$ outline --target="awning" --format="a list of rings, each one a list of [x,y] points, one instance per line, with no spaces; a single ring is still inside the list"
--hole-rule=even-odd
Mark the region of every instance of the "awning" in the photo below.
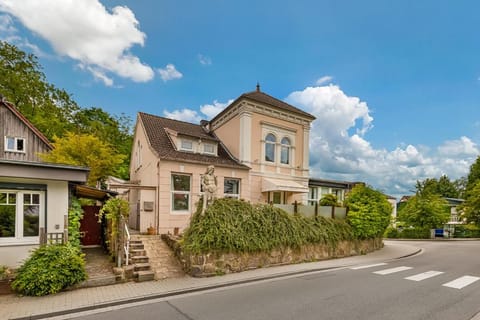
[[[75,195],[80,198],[85,198],[103,201],[107,200],[110,197],[114,197],[118,195],[118,193],[113,191],[107,190],[103,190],[91,187],[84,185],[76,185],[75,188]]]
[[[289,180],[284,180],[268,178],[263,178],[262,181],[262,192],[277,191],[285,191],[297,193],[308,193],[309,191],[308,187],[301,185],[300,183]]]

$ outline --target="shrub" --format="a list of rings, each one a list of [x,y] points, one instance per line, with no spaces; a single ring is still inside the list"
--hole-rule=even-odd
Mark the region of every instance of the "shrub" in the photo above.
[[[393,238],[414,239],[429,239],[430,237],[430,229],[420,228],[406,228],[401,230],[391,227],[390,227],[386,230],[385,234],[385,238]]]
[[[205,213],[201,216],[201,202],[193,217],[190,225],[184,233],[182,245],[184,251],[194,253],[217,252],[244,252],[267,251],[284,246],[296,248],[306,244],[320,243],[329,244],[333,246],[339,241],[352,239],[352,234],[350,226],[342,221],[321,217],[311,218],[300,215],[291,215],[280,209],[270,205],[252,205],[246,202],[233,199],[218,199],[206,209]]]
[[[367,186],[361,185],[356,185],[348,195],[345,203],[349,210],[347,216],[347,221],[352,227],[354,236],[359,239],[364,239],[381,237],[390,223],[391,218],[392,208],[385,195]]]
[[[80,247],[80,222],[83,217],[83,210],[80,202],[76,197],[72,197],[70,206],[68,214],[68,239],[71,244],[75,246]]]
[[[454,235],[452,236],[459,238],[480,238],[480,227],[476,225],[471,224],[468,224],[464,225],[457,225],[455,226]]]
[[[340,206],[340,204],[338,201],[336,196],[332,194],[325,194],[319,201],[319,205],[322,206]]]
[[[80,249],[70,244],[44,245],[34,250],[32,254],[19,269],[16,277],[12,284],[12,288],[23,295],[34,296],[39,296],[57,293],[63,289],[78,283],[86,279],[85,262],[81,253]]]

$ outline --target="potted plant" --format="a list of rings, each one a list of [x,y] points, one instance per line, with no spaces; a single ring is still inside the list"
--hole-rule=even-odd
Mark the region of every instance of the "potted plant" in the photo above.
[[[150,225],[147,229],[147,234],[150,235],[156,235],[156,229],[152,226]]]
[[[9,268],[5,266],[0,265],[0,295],[7,294],[9,294],[13,292],[11,288],[11,282],[13,281],[14,277],[14,272]]]

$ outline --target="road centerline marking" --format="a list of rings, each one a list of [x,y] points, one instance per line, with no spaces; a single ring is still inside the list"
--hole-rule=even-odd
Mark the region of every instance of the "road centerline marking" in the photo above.
[[[391,274],[408,270],[412,269],[412,267],[402,266],[400,267],[398,267],[386,269],[378,271],[373,272],[374,274],[385,275]]]
[[[414,281],[420,281],[437,276],[444,273],[444,272],[439,271],[435,271],[431,270],[433,271],[429,271],[415,275],[408,277],[407,277],[403,279]]]
[[[458,289],[461,289],[479,280],[480,280],[480,277],[468,276],[468,275],[456,279],[447,283],[443,284],[442,286]]]
[[[380,266],[387,265],[387,263],[375,263],[377,264],[363,265],[354,267],[350,267],[349,269],[354,270],[359,270],[369,268]]]

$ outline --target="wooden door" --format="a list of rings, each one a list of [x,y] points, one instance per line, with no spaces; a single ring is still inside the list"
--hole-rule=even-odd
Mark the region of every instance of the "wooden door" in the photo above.
[[[102,230],[101,223],[98,222],[98,214],[101,207],[97,206],[83,206],[82,208],[84,211],[84,215],[81,221],[80,229],[81,235],[81,244],[85,246],[101,245],[101,236]]]

